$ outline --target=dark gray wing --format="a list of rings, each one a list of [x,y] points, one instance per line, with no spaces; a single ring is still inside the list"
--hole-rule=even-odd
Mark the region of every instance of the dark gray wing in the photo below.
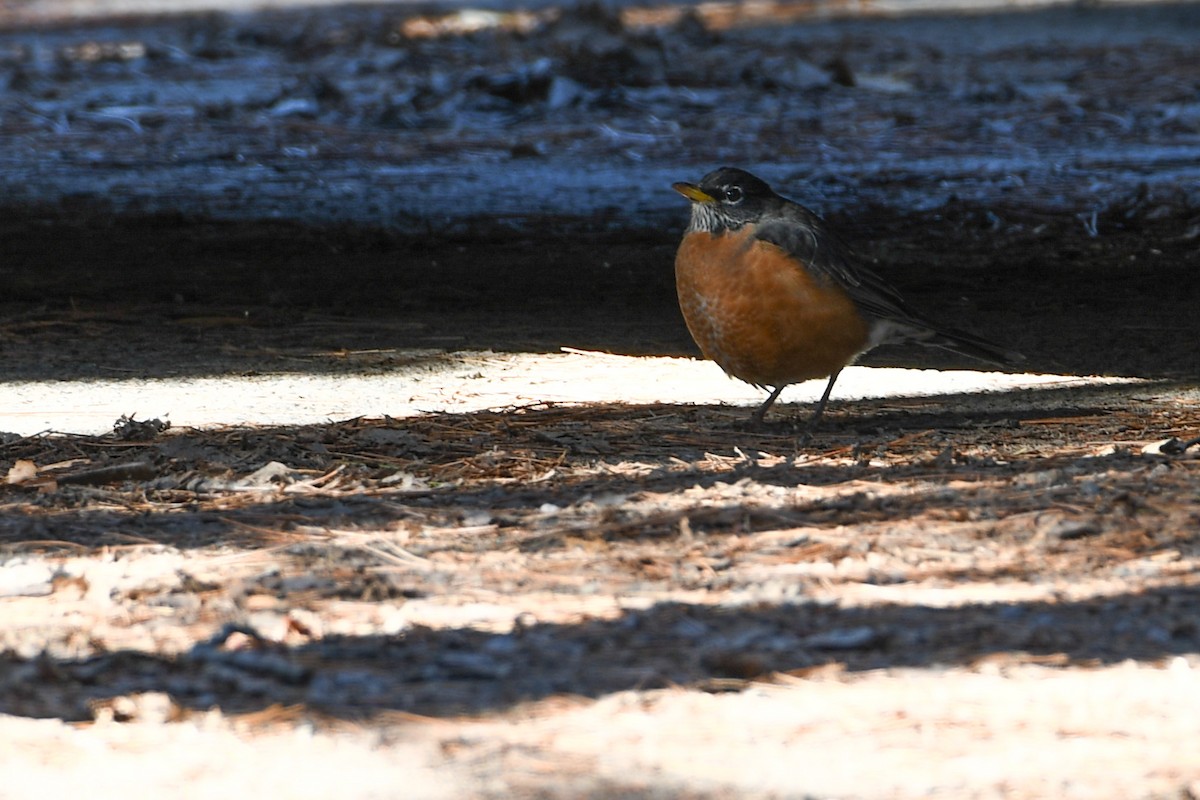
[[[869,316],[901,323],[925,327],[930,324],[909,307],[897,291],[881,277],[862,266],[848,246],[815,214],[801,207],[792,205],[786,209],[783,216],[764,220],[756,228],[755,237],[779,247],[807,266],[809,270],[834,282],[843,288],[863,313]]]
[[[911,308],[894,287],[874,272],[862,266],[850,248],[815,214],[800,206],[789,203],[772,216],[759,223],[755,231],[756,238],[779,247],[803,263],[814,273],[841,286],[865,316],[891,324],[894,339],[911,340],[946,349],[1003,366],[1010,366],[1025,360],[1023,355],[966,332],[937,325]]]

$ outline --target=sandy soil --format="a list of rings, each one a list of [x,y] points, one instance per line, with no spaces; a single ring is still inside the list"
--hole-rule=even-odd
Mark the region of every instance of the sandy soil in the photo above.
[[[0,421],[0,797],[234,796],[404,798],[1200,797],[1200,590],[1200,354],[1198,217],[1195,6],[1055,9],[1039,16],[796,23],[794,8],[768,4],[770,26],[712,4],[692,19],[584,10],[519,31],[520,17],[489,17],[490,31],[463,33],[464,19],[391,6],[24,26],[20,15],[45,4],[0,3],[4,169]],[[814,386],[795,387],[764,430],[745,425],[755,394],[697,361],[674,304],[670,262],[684,211],[665,184],[732,157],[809,194],[919,308],[1024,350],[1037,377],[968,373],[975,365],[921,350],[880,350],[851,372],[814,438],[799,436]]]

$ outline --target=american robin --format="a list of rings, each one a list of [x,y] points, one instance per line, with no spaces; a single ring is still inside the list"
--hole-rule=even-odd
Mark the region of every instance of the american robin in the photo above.
[[[935,324],[910,308],[897,291],[877,275],[855,262],[853,255],[822,218],[806,208],[775,193],[766,182],[740,169],[724,167],[707,174],[698,184],[675,182],[673,188],[692,202],[690,223],[676,255],[675,269],[678,298],[689,331],[705,356],[718,364],[727,374],[771,392],[751,418],[758,424],[786,385],[828,376],[828,383],[807,427],[811,430],[821,417],[841,369],[867,351],[885,342],[912,341],[949,350],[1001,366],[1012,366],[1024,357],[979,337]]]

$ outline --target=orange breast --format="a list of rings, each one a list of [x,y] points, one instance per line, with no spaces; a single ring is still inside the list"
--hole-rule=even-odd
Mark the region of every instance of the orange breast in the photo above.
[[[716,236],[698,231],[686,235],[676,255],[676,285],[681,309],[689,330],[703,353],[736,378],[762,386],[777,386],[828,376],[852,361],[866,346],[869,326],[844,290],[831,281],[815,279],[777,246],[754,239],[749,225],[739,231]]]

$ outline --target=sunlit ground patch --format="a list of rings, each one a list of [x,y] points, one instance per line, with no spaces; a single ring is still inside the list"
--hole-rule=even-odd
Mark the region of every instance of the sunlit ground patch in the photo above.
[[[49,430],[73,433],[104,433],[122,416],[163,419],[180,426],[315,424],[364,416],[406,417],[426,412],[466,412],[542,403],[630,403],[727,404],[752,407],[762,402],[765,392],[727,377],[713,363],[684,358],[634,357],[571,351],[558,354],[521,354],[461,353],[452,359],[379,374],[322,375],[291,373],[268,375],[106,380],[25,382],[0,384],[0,431],[28,435]],[[842,372],[833,395],[833,403],[880,397],[1012,392],[1017,390],[1122,383],[1137,379],[951,370],[851,367]],[[781,396],[782,404],[814,402],[821,394],[824,379],[791,386]],[[770,417],[797,413],[782,405]]]

